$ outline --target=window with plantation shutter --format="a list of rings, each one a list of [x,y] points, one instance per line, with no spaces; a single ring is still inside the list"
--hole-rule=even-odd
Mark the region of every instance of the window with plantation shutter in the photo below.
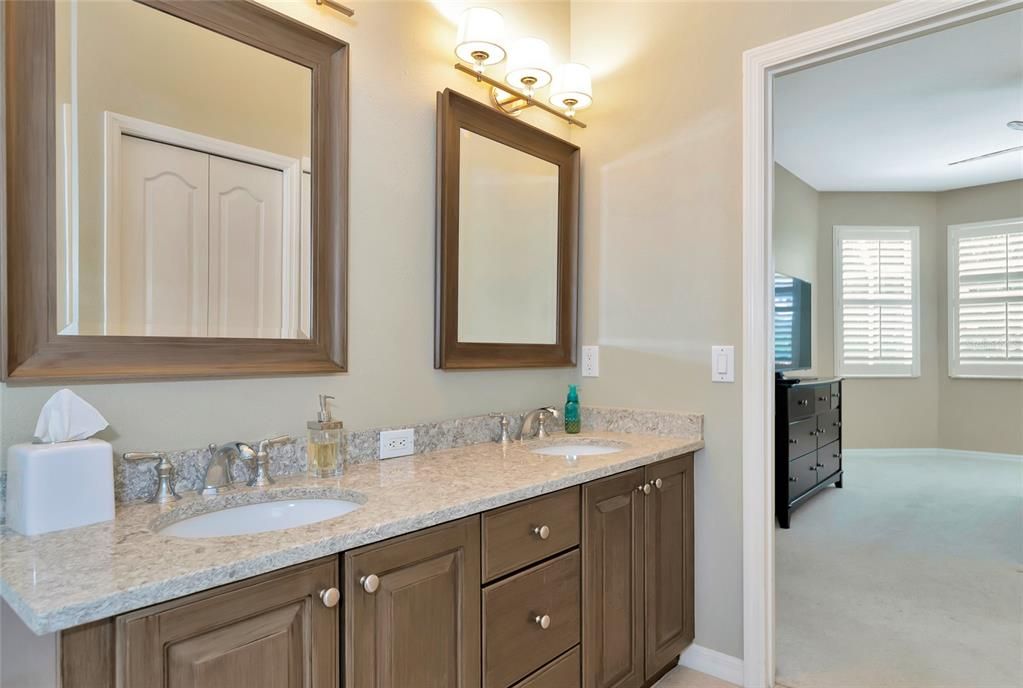
[[[834,231],[835,356],[837,374],[847,376],[892,377],[914,377],[919,375],[919,296],[918,261],[919,229],[915,227],[861,227],[835,226]]]
[[[1023,378],[1023,217],[1001,221],[950,226],[948,235],[949,289],[949,375],[956,377],[996,377]]]

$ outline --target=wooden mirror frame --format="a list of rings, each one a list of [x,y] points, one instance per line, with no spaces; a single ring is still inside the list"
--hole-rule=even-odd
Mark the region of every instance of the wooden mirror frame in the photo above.
[[[55,61],[55,14],[53,0],[3,3],[5,117],[4,130],[6,180],[0,198],[0,217],[4,222],[0,245],[5,250],[0,262],[0,356],[0,378],[9,382],[220,377],[342,372],[346,370],[348,166],[348,44],[253,2],[148,0],[135,1],[311,69],[312,90],[312,283],[313,305],[311,338],[305,340],[269,339],[58,335],[56,298]]]
[[[438,121],[437,140],[438,180],[436,250],[435,369],[470,369],[568,367],[576,365],[578,260],[579,147],[458,93],[448,89],[438,94]],[[554,344],[474,343],[458,341],[458,286],[460,136],[462,128],[556,165],[559,169],[558,216],[557,336]]]

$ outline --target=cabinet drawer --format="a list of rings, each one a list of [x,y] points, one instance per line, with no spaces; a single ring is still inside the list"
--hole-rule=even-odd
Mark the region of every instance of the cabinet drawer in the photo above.
[[[814,401],[814,389],[810,387],[791,387],[788,392],[788,415],[790,420],[796,420],[814,415],[815,410]]]
[[[581,664],[579,647],[575,647],[570,651],[515,685],[514,688],[581,688]]]
[[[511,505],[486,513],[482,520],[483,542],[483,581],[487,582],[578,545],[580,537],[580,494],[578,486],[520,503]]]
[[[824,413],[816,417],[817,423],[817,443],[820,448],[837,440],[840,435],[840,412],[837,410]]]
[[[817,449],[817,423],[816,418],[808,418],[808,419],[794,423],[789,424],[788,457],[790,460],[800,456],[804,455]]]
[[[817,459],[818,475],[820,480],[824,480],[838,471],[841,467],[841,448],[839,442],[833,442],[817,451]]]
[[[817,453],[813,452],[789,462],[788,481],[788,498],[790,502],[816,485],[817,479],[816,465]]]
[[[819,414],[831,410],[831,405],[832,401],[830,385],[824,385],[813,388],[813,394],[814,398],[813,403],[815,413]]]
[[[484,688],[506,688],[578,644],[580,639],[580,555],[577,549],[555,559],[513,576],[484,589],[483,596],[483,642]],[[545,630],[539,621],[549,616],[549,625]]]

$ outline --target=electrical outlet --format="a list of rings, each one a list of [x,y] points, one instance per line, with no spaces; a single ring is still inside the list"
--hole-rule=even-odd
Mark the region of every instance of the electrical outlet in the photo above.
[[[581,373],[583,377],[599,377],[599,346],[582,346],[582,354]]]
[[[392,458],[414,454],[414,430],[411,428],[398,430],[381,431],[380,436],[380,444],[379,455],[381,459]]]

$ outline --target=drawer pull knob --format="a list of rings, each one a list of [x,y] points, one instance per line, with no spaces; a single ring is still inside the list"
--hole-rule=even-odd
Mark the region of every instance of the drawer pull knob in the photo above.
[[[821,463],[818,463],[817,462],[816,467],[820,468],[824,468],[825,466],[825,465]]]
[[[798,401],[798,405],[803,407],[808,406],[809,402],[809,400],[803,399]]]
[[[833,454],[833,458],[841,459],[842,457],[841,453],[835,453],[837,454]]]
[[[532,532],[542,540],[548,540],[550,533],[550,528],[546,525],[542,525],[533,528]]]
[[[808,467],[810,471],[815,471],[817,467],[817,465],[812,466]]]
[[[534,618],[534,622],[543,630],[545,630],[549,628],[551,624],[551,617],[545,614],[543,615],[539,615]]]
[[[365,591],[370,594],[374,594],[379,588],[379,578],[377,575],[371,574],[366,576],[361,577],[359,581]]]
[[[648,484],[652,485],[658,489],[662,489],[663,485],[663,480],[660,478],[658,478],[653,480]]]
[[[828,401],[829,398],[825,396],[822,396],[817,398],[820,402]]]
[[[841,426],[841,422],[839,421],[837,421],[833,423],[833,426],[840,428]]]
[[[798,477],[794,476],[790,476],[789,478],[790,482],[798,482]]]
[[[651,486],[648,482],[647,484],[643,484],[639,489],[646,495],[649,495],[651,491]]]
[[[796,444],[798,443],[798,439],[796,438],[790,438],[789,441],[790,444]]]
[[[321,590],[319,594],[320,599],[325,607],[332,608],[336,606],[340,600],[340,591],[334,587]]]

